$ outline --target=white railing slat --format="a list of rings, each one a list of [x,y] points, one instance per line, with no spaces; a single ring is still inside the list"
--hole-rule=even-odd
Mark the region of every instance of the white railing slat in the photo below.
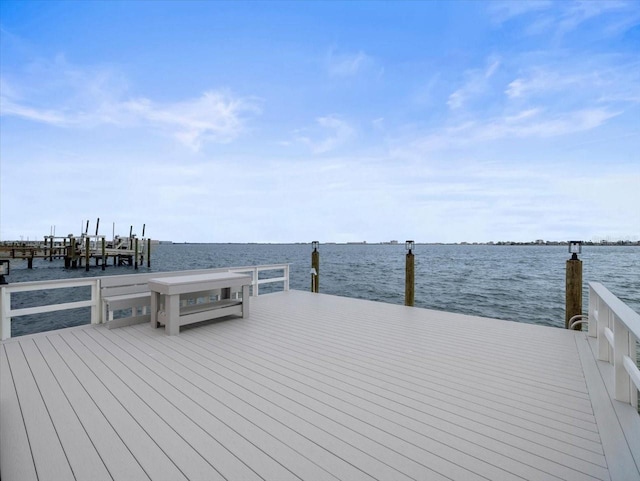
[[[589,307],[590,333],[592,323],[596,325],[598,352],[598,360],[610,362],[614,367],[614,399],[637,406],[638,394],[640,387],[640,371],[637,366],[636,353],[637,342],[640,338],[640,315],[634,311],[601,284],[592,281],[589,285]]]
[[[637,366],[635,362],[628,356],[623,356],[623,363],[624,367],[630,378],[635,385],[637,390],[640,390],[640,371]]]

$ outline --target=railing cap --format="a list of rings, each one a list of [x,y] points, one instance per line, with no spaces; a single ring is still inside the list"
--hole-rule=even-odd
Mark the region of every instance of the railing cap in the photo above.
[[[605,286],[598,282],[589,282],[589,287],[608,307],[637,339],[640,340],[640,314],[637,313],[621,300],[608,290]]]

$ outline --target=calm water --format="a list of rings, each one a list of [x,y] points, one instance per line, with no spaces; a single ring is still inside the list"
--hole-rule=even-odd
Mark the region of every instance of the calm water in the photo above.
[[[414,250],[416,278],[415,306],[558,327],[564,326],[564,300],[565,262],[570,257],[565,246],[435,246],[417,245]],[[404,245],[329,245],[320,245],[320,292],[399,304],[404,303],[404,274],[405,254]],[[310,245],[287,245],[165,244],[154,246],[151,269],[141,268],[137,273],[263,264],[291,263],[290,284],[292,289],[308,290],[310,286]],[[601,282],[636,311],[640,313],[640,248],[625,246],[583,246],[584,312],[587,308],[587,282],[593,281]],[[92,268],[88,274],[83,270],[64,270],[61,261],[50,262],[42,260],[34,262],[34,270],[26,270],[26,262],[13,261],[9,282],[134,273],[133,267],[108,267],[104,274],[99,268]],[[85,323],[88,318],[88,309],[82,312],[14,318],[13,335]],[[47,298],[54,298],[59,292],[49,291],[35,295],[31,293],[15,300],[14,308],[40,304]],[[64,298],[71,301],[79,293]]]

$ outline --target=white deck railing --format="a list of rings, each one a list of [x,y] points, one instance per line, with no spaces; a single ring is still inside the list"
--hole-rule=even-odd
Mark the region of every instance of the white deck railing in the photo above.
[[[597,338],[598,360],[606,361],[614,365],[614,395],[616,400],[637,406],[640,387],[640,371],[637,365],[637,343],[640,338],[640,315],[635,312],[600,283],[589,282],[589,336]]]
[[[135,274],[119,276],[109,276],[73,279],[25,282],[0,286],[0,340],[11,338],[11,319],[14,317],[54,312],[87,307],[91,308],[90,323],[95,324],[103,322],[102,316],[101,281],[107,279],[112,287],[120,277],[123,285],[131,285],[133,280],[138,278],[142,281],[155,277],[164,277],[172,274],[179,275],[194,273],[220,272],[225,271],[252,275],[252,296],[257,296],[259,292],[259,286],[264,284],[282,282],[285,291],[289,291],[289,264],[274,264],[268,265],[248,266],[172,272],[160,272],[152,274]],[[18,293],[56,289],[87,287],[91,287],[91,294],[90,299],[74,302],[54,303],[24,308],[12,308],[12,295]],[[267,271],[282,271],[282,275],[277,277],[260,278],[260,273]]]

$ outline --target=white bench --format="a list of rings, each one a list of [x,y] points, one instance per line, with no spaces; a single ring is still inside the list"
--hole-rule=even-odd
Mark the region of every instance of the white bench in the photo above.
[[[250,275],[228,272],[182,275],[150,279],[149,286],[152,293],[151,298],[151,325],[154,329],[160,324],[164,324],[166,333],[170,335],[178,335],[180,327],[185,325],[235,314],[244,317],[248,317],[250,301],[249,290],[253,279]],[[218,291],[222,293],[219,300],[197,304],[187,305],[182,304],[184,297],[191,297]],[[231,290],[242,288],[242,298],[231,299]]]
[[[173,272],[164,272],[149,274],[139,274],[115,276],[106,276],[101,279],[102,322],[106,323],[108,328],[120,327],[150,321],[151,292],[149,288],[148,281],[153,278],[160,278],[186,274],[195,274],[228,272],[228,268],[183,271]],[[220,297],[221,291],[213,291],[193,293],[189,296],[185,296],[182,301],[185,306],[196,303],[200,300],[207,302],[208,298]],[[114,314],[118,311],[130,311],[124,316],[114,320]],[[237,290],[231,294],[236,295],[241,291]]]

